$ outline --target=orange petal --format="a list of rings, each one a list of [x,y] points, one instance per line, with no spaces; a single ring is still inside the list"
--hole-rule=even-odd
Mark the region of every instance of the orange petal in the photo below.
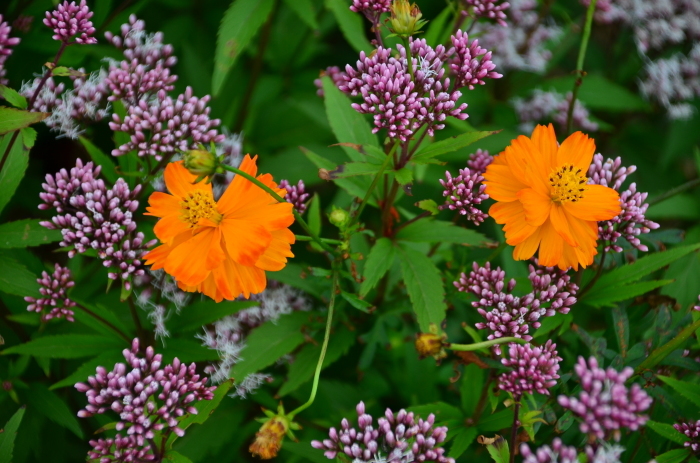
[[[182,208],[181,204],[181,199],[170,194],[162,192],[153,192],[148,200],[149,205],[147,208],[147,212],[143,215],[149,215],[159,217],[164,217],[170,215],[180,214]]]
[[[551,123],[547,126],[537,125],[533,131],[531,137],[533,143],[539,150],[546,168],[544,172],[547,178],[552,169],[556,168],[556,157],[558,149],[559,149],[553,125]]]
[[[146,265],[152,265],[151,270],[157,270],[163,268],[166,259],[172,249],[169,245],[161,245],[149,251],[145,254],[143,256]]]
[[[207,227],[191,238],[173,249],[166,260],[164,268],[166,272],[185,285],[192,286],[198,285],[207,277],[211,270],[217,267],[226,257],[221,246],[221,233],[219,229]]]
[[[186,231],[190,230],[189,224],[184,222],[174,215],[169,215],[160,219],[156,224],[154,228],[154,233],[159,240],[164,243],[171,244],[173,239],[180,234]]]
[[[562,258],[564,241],[554,228],[551,221],[547,220],[540,229],[541,237],[539,252],[539,263],[540,265],[549,267],[558,266],[562,268]]]
[[[621,209],[619,193],[613,189],[602,185],[587,185],[583,198],[575,202],[570,201],[563,203],[564,208],[571,214],[583,220],[590,221],[598,221],[609,220],[620,214]]]
[[[492,205],[488,213],[500,224],[505,224],[503,229],[506,236],[506,242],[510,245],[517,245],[534,233],[537,228],[528,224],[525,219],[525,213],[521,201],[515,201],[511,202],[499,202]]]
[[[595,150],[595,141],[581,132],[575,132],[568,137],[560,146],[557,153],[556,165],[561,166],[565,164],[571,164],[580,169],[585,174],[589,169]]]
[[[578,243],[576,238],[571,230],[565,213],[562,206],[558,204],[553,204],[550,213],[550,219],[554,228],[559,234],[570,246],[577,247]]]
[[[537,228],[533,234],[523,241],[515,246],[513,253],[513,258],[516,260],[526,260],[531,258],[536,252],[541,240],[540,233],[540,228]]]
[[[236,214],[241,208],[254,209],[263,205],[274,204],[278,202],[270,195],[252,182],[240,175],[236,175],[231,183],[218,201],[218,209],[221,214],[226,215]],[[239,169],[254,177],[256,176],[257,170],[256,162],[257,156],[251,158],[250,155],[246,155],[240,165]],[[278,188],[276,183],[272,179],[271,174],[264,174],[255,178],[281,196],[284,196],[287,190]]]
[[[536,227],[541,225],[549,218],[552,205],[552,201],[550,197],[539,192],[531,188],[520,190],[517,195],[523,206],[525,214],[525,219],[528,224]]]
[[[295,236],[288,228],[278,230],[272,231],[272,241],[269,246],[255,264],[255,266],[261,269],[271,271],[279,271],[287,264],[287,257],[295,257],[291,250],[291,246],[295,241]]]
[[[483,182],[486,186],[485,192],[492,198],[497,201],[508,202],[517,200],[517,192],[528,187],[528,186],[516,178],[508,165],[491,163],[484,174],[485,181]]]
[[[240,220],[224,218],[220,224],[220,228],[223,234],[227,252],[232,259],[238,263],[245,266],[254,266],[256,262],[263,254],[272,241],[272,235],[263,225],[246,220]]]
[[[198,190],[203,190],[212,193],[212,186],[203,181],[195,184],[197,177],[189,172],[184,166],[183,161],[178,161],[167,164],[164,173],[164,178],[166,186],[169,192],[178,197],[182,198],[186,197],[189,193]]]
[[[518,176],[517,172],[522,171],[522,175],[518,177],[525,183],[534,188],[538,188],[534,183],[541,183],[548,178],[551,170],[548,160],[541,154],[537,145],[528,137],[522,135],[512,141],[511,147],[506,148],[508,159],[511,166],[516,165],[516,169],[512,169],[514,174]]]

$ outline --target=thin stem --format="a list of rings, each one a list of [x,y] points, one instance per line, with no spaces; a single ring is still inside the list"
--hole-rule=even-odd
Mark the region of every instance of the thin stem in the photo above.
[[[79,303],[76,303],[76,306],[86,313],[94,318],[103,324],[114,331],[129,344],[133,341],[122,331],[117,327],[110,322],[105,319],[86,307]]]
[[[351,226],[358,221],[363,210],[370,198],[374,191],[379,180],[388,166],[389,162],[393,159],[393,156],[399,144],[398,140],[391,149],[373,180],[357,210],[349,226]]]
[[[591,32],[591,28],[597,0],[591,0],[586,15],[586,21],[584,27],[583,34],[578,56],[576,73],[577,75],[573,88],[571,101],[567,113],[567,132],[571,133],[573,121],[573,114],[576,100],[579,89],[582,83],[582,78],[584,75],[583,66],[586,53],[587,47]]]
[[[146,339],[145,332],[142,325],[137,312],[133,299],[131,295],[127,298],[130,311],[137,332],[137,336],[140,342],[140,346],[146,346]]]
[[[287,415],[289,420],[293,420],[296,415],[313,404],[317,392],[319,380],[329,341],[333,318],[336,293],[339,289],[339,264],[337,260],[333,264],[333,279],[327,319],[323,343],[321,348],[321,352],[319,358],[314,375],[312,389],[310,396],[308,401]]]
[[[647,202],[650,206],[661,202],[680,193],[684,192],[693,188],[700,186],[700,178],[698,178],[685,183],[666,192],[656,196]]]
[[[323,238],[321,236],[320,240],[325,243],[337,245],[340,245],[344,244],[343,241],[333,239]],[[295,235],[296,240],[299,241],[314,241],[314,238],[310,236],[300,235]]]
[[[599,265],[597,271],[595,275],[591,280],[576,296],[579,301],[592,287],[595,283],[600,277],[602,274],[607,251],[604,246],[602,251]]]
[[[229,165],[221,164],[220,167],[224,169],[242,176],[253,183],[257,186],[265,191],[269,194],[276,200],[281,203],[287,202],[285,200],[269,187],[254,177],[238,168]],[[312,239],[320,245],[323,249],[332,254],[336,254],[335,250],[322,241],[322,239],[315,234],[301,216],[295,209],[291,209],[297,222],[309,235]]]
[[[394,231],[395,233],[397,232],[408,225],[433,214],[429,211],[425,211],[411,219],[407,220],[407,221],[400,224]]]
[[[381,35],[379,27],[380,25],[380,14],[376,14],[373,23],[372,28],[375,33],[375,35],[377,42],[378,46],[384,48],[383,39]]]
[[[519,424],[518,417],[521,404],[518,400],[514,406],[514,415],[513,422],[511,430],[510,449],[510,463],[514,463],[515,456],[516,452],[516,448],[517,429],[519,428]]]
[[[521,338],[511,337],[503,337],[477,343],[469,344],[448,344],[443,347],[456,351],[474,351],[482,349],[491,347],[495,345],[510,343],[526,344],[528,342]]]

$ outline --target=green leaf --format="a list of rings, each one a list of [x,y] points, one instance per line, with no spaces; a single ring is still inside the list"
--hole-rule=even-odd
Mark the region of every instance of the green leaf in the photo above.
[[[302,458],[294,461],[301,461],[309,463],[329,463],[329,460],[324,456],[322,451],[314,448],[311,445],[311,441],[293,442],[285,441],[281,451],[285,451]],[[280,459],[280,461],[292,461],[290,460],[286,460]]]
[[[416,206],[421,209],[430,212],[434,216],[438,214],[439,213],[439,209],[437,204],[434,200],[430,199],[425,199],[427,200],[422,200],[416,203]]]
[[[77,370],[67,377],[53,384],[49,388],[49,390],[53,390],[69,386],[72,387],[79,382],[85,382],[89,376],[96,374],[96,368],[99,366],[103,366],[109,369],[112,366],[119,362],[124,362],[124,358],[120,351],[115,350],[113,351],[106,351],[82,364]]]
[[[369,293],[392,266],[395,260],[396,249],[389,238],[384,237],[379,239],[371,249],[367,257],[364,267],[364,280],[361,285],[360,290],[360,296],[364,297]]]
[[[38,112],[32,112],[4,106],[0,107],[0,135],[9,133],[29,126],[45,119],[50,115],[50,113]]]
[[[29,392],[27,399],[30,406],[53,422],[69,430],[79,438],[83,440],[83,433],[76,417],[64,401],[42,384],[38,383],[30,383]]]
[[[413,182],[413,171],[407,167],[406,167],[394,172],[397,182],[401,185],[405,185]]]
[[[691,456],[691,450],[688,448],[681,449],[674,449],[661,454],[656,456],[653,460],[657,463],[681,463],[688,459],[689,456]]]
[[[0,172],[0,213],[3,210],[14,194],[24,176],[29,161],[28,150],[24,149],[22,142],[16,139],[11,148],[5,164]],[[10,142],[13,137],[12,133],[4,136],[0,142],[0,159],[4,155]]]
[[[182,309],[179,315],[173,317],[169,327],[172,332],[181,333],[199,329],[205,325],[248,308],[258,306],[260,302],[254,301],[228,301],[217,303],[212,300],[208,299],[195,302]]]
[[[440,423],[451,420],[460,420],[464,418],[461,410],[454,406],[444,402],[436,402],[427,404],[409,407],[407,410],[414,413],[418,416],[426,420],[429,414],[435,414],[435,422]]]
[[[479,395],[478,391],[482,390],[484,386],[484,371],[477,365],[473,363],[466,366],[462,374],[460,390],[461,402],[461,406],[463,411],[466,416],[472,416],[476,410],[476,407],[479,399]]]
[[[351,102],[348,97],[339,90],[328,76],[323,76],[322,80],[324,95],[324,99],[327,116],[333,132],[340,143],[351,143],[361,145],[366,145],[379,146],[376,135],[372,133],[369,123],[366,118],[351,107]],[[355,150],[347,146],[341,146],[353,161],[365,161],[364,157]],[[343,6],[347,10],[347,5]],[[354,14],[348,10],[348,12]]]
[[[440,326],[445,317],[446,305],[444,299],[445,295],[444,284],[439,271],[435,265],[425,254],[406,247],[397,248],[401,259],[402,275],[414,310],[416,314],[418,323],[422,332],[428,333],[431,323]]]
[[[609,111],[619,111],[648,110],[650,105],[639,96],[621,85],[607,79],[601,75],[589,74],[582,79],[582,83],[579,89],[578,98],[590,109],[601,109]],[[552,89],[564,94],[572,89],[576,78],[575,76],[567,76],[545,81],[544,86],[547,89]]]
[[[597,290],[594,288],[582,298],[586,303],[595,307],[613,306],[615,302],[621,301],[641,295],[668,284],[674,280],[659,280],[657,281],[649,281],[622,285],[618,287],[610,286]]]
[[[351,177],[346,179],[338,179],[334,180],[334,183],[348,192],[352,196],[363,198],[366,192],[370,182],[370,178],[360,177]],[[334,169],[337,165],[335,163],[303,147],[299,147],[309,160],[318,167],[323,169],[330,170]],[[376,200],[373,196],[368,202],[372,205],[377,205]]]
[[[188,364],[193,362],[214,361],[221,360],[218,352],[203,345],[200,341],[190,338],[170,338],[166,340],[167,348],[163,352],[163,358],[164,362],[170,362],[176,357],[181,361]]]
[[[0,97],[4,98],[9,103],[17,108],[22,109],[27,109],[27,101],[25,97],[15,90],[4,85],[0,85]]]
[[[645,426],[649,428],[661,436],[668,440],[676,443],[682,445],[687,441],[687,437],[683,434],[676,430],[672,425],[664,423],[649,420]]]
[[[289,368],[288,379],[282,386],[277,395],[281,397],[286,395],[294,391],[303,384],[310,380],[313,376],[319,359],[321,348],[320,344],[307,344],[298,352]],[[345,355],[356,340],[356,333],[350,331],[346,329],[339,329],[333,333],[329,341],[328,347],[323,364],[324,369]]]
[[[261,370],[271,365],[281,357],[291,352],[304,341],[304,336],[300,331],[303,324],[308,323],[309,314],[304,312],[299,312],[282,316],[277,322],[269,321],[252,331],[246,341],[246,346],[240,353],[242,360],[232,369],[231,376],[239,381],[243,380],[247,375]]]
[[[624,308],[615,306],[612,310],[612,315],[614,324],[614,328],[620,350],[620,353],[623,359],[627,357],[627,353],[629,346],[629,322],[626,310]]]
[[[35,356],[35,357],[68,359],[95,356],[109,350],[121,351],[125,346],[125,342],[119,342],[113,339],[102,336],[77,334],[63,334],[59,335],[44,336],[30,341],[26,343],[8,348],[1,352],[2,355],[15,354],[26,354]]]
[[[452,8],[448,6],[441,11],[435,18],[431,20],[427,29],[423,37],[426,41],[426,43],[431,44],[443,43],[441,38],[449,27],[447,23],[452,14]],[[455,458],[457,456],[451,455]]]
[[[20,129],[23,145],[28,151],[34,146],[37,136],[36,130],[30,127],[24,127],[26,128]]]
[[[488,242],[488,239],[481,234],[472,230],[457,226],[450,222],[437,220],[430,218],[425,218],[414,222],[400,229],[396,235],[396,239],[401,241],[416,242],[434,242],[455,243],[472,246],[482,246]]]
[[[343,0],[325,0],[326,7],[332,11],[345,38],[348,42],[357,52],[364,51],[368,52],[373,49],[369,41],[366,36],[365,30],[364,19],[362,15],[355,13],[350,10],[347,2]]]
[[[238,58],[248,46],[259,29],[267,20],[273,10],[274,0],[234,0],[226,12],[219,27],[212,80],[212,92],[215,97],[220,93],[228,73]]]
[[[686,308],[691,305],[695,305],[698,299],[697,277],[700,273],[700,255],[697,253],[693,253],[677,260],[670,265],[664,274],[664,278],[674,280],[674,282],[666,286],[661,290],[661,294],[667,295],[674,298],[682,308]]]
[[[101,166],[101,175],[111,183],[113,184],[118,180],[119,176],[116,170],[116,166],[110,157],[104,153],[88,139],[84,136],[80,136],[80,141],[87,151],[95,165]]]
[[[18,429],[26,409],[23,405],[17,412],[15,412],[5,425],[0,433],[0,463],[12,463],[14,444]]]
[[[501,438],[495,444],[491,444],[487,445],[487,449],[490,455],[495,463],[509,463],[510,454],[509,445],[506,440]]]
[[[198,402],[195,406],[198,412],[197,414],[187,414],[180,422],[178,426],[182,429],[185,430],[193,424],[204,424],[211,415],[214,412],[233,385],[234,381],[231,379],[218,384],[213,396],[212,400],[203,400]],[[173,433],[168,441],[168,448],[171,448],[172,442],[176,439],[176,435]]]
[[[187,457],[173,450],[169,450],[164,456],[164,462],[181,463],[192,463],[192,461]]]
[[[349,303],[355,308],[363,312],[368,313],[372,311],[374,307],[371,303],[359,298],[357,295],[343,291],[341,291],[341,296]]]
[[[682,396],[693,403],[695,406],[700,407],[700,393],[698,391],[700,385],[693,383],[682,381],[666,376],[658,375],[657,377],[672,388]]]
[[[40,245],[60,241],[62,237],[60,230],[50,230],[40,225],[39,220],[29,219],[5,223],[0,226],[0,248],[21,248]]]
[[[477,426],[480,432],[490,432],[499,431],[503,429],[508,428],[512,425],[513,417],[513,409],[505,409],[496,413],[483,417],[479,422]]]
[[[672,352],[680,347],[696,330],[700,328],[700,320],[697,320],[691,325],[685,328],[674,338],[664,345],[657,348],[635,369],[635,374],[637,375],[656,366]]]
[[[452,458],[456,459],[464,453],[474,441],[478,433],[475,427],[461,429],[454,439],[450,448],[449,455]],[[471,390],[470,393],[474,393]]]
[[[382,167],[377,164],[365,162],[350,162],[341,165],[334,169],[328,172],[331,180],[350,177],[371,175],[372,176],[376,175]]]
[[[500,131],[483,131],[479,132],[471,132],[463,133],[457,136],[452,137],[424,146],[412,157],[412,161],[419,163],[424,163],[430,159],[445,153],[452,152],[468,146],[477,141]]]
[[[316,12],[312,3],[311,0],[284,0],[285,4],[292,10],[313,30],[319,30],[319,25],[316,19]]]
[[[37,277],[23,265],[18,262],[13,258],[6,254],[0,252],[0,291],[24,297],[27,296],[39,296],[39,286],[37,282]]]
[[[308,204],[308,212],[307,216],[308,224],[313,233],[319,236],[321,232],[322,223],[321,220],[321,201],[319,196],[316,192]]]

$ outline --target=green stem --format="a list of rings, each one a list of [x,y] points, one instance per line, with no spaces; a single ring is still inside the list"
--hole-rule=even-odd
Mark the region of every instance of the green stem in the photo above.
[[[336,294],[339,288],[339,264],[337,260],[333,264],[333,280],[326,325],[323,344],[322,343],[321,351],[314,375],[311,393],[308,401],[286,415],[291,422],[296,415],[306,409],[313,404],[318,389],[318,385],[321,371],[327,350],[332,324]]]
[[[583,34],[578,56],[576,73],[577,75],[573,88],[572,97],[567,114],[567,132],[571,134],[573,119],[573,113],[576,100],[579,89],[582,83],[582,78],[584,74],[583,70],[583,66],[587,48],[588,42],[590,38],[592,23],[597,0],[591,0],[586,15],[586,21],[584,27]]]
[[[647,202],[650,206],[661,202],[674,196],[678,194],[696,187],[700,185],[700,178],[698,178],[685,183],[666,192],[656,196]]]
[[[321,241],[329,244],[340,245],[344,244],[344,242],[339,240],[324,238],[319,238]],[[310,236],[300,235],[295,235],[296,240],[299,241],[312,241],[315,239],[314,238]]]
[[[365,207],[374,191],[379,180],[388,166],[389,162],[393,159],[393,155],[397,147],[399,146],[398,140],[391,149],[387,155],[384,161],[369,187],[352,220],[348,227],[349,228],[357,222],[364,208]]]
[[[272,196],[277,201],[282,203],[287,202],[273,190],[269,187],[254,177],[238,168],[229,165],[221,164],[220,167],[224,169],[242,176]],[[311,230],[309,226],[295,209],[292,209],[295,219],[316,243],[320,245],[323,249],[332,254],[336,254],[336,251],[325,243],[323,241],[320,237]]]
[[[443,347],[456,351],[474,351],[494,346],[494,345],[510,343],[526,344],[528,342],[521,338],[511,337],[504,337],[472,344],[448,344]]]

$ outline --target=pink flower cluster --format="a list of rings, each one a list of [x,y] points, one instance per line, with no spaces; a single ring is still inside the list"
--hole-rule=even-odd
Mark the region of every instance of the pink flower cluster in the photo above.
[[[72,309],[76,304],[66,294],[67,290],[76,284],[71,279],[71,273],[69,269],[62,267],[58,264],[55,264],[55,270],[51,276],[45,271],[42,272],[42,277],[36,280],[40,286],[39,292],[43,297],[37,299],[33,297],[25,297],[24,300],[30,303],[26,310],[42,313],[42,321],[47,321],[53,318],[64,318],[70,322],[74,321],[74,313]]]

